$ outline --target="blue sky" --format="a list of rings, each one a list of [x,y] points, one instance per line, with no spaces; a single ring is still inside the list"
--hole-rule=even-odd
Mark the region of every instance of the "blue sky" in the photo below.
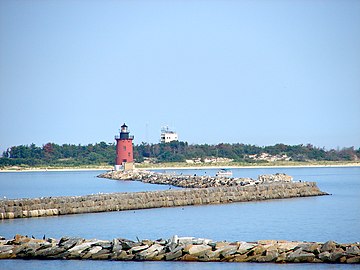
[[[203,143],[216,144],[221,142],[254,144],[260,146],[281,143],[294,145],[310,143],[326,149],[351,146],[360,147],[360,1],[188,1],[80,1],[13,1],[1,0],[0,8],[0,151],[14,145],[34,143],[41,146],[47,142],[85,144],[103,141],[112,142],[122,123],[128,124],[137,144],[143,141],[154,143],[159,141],[161,126],[168,125],[177,131],[181,140],[191,143]]]

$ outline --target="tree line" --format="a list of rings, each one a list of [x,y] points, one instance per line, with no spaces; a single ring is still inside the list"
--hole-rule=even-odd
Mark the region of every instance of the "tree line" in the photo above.
[[[237,162],[257,162],[251,156],[265,153],[273,156],[280,155],[286,155],[291,161],[355,161],[360,159],[360,148],[356,150],[352,147],[328,150],[308,144],[292,145],[278,144],[271,146],[260,146],[238,143],[234,144],[222,143],[214,145],[204,144],[190,144],[180,141],[175,141],[168,143],[162,143],[152,144],[142,143],[138,145],[134,145],[134,157],[137,162],[142,162],[146,159],[150,159],[155,162],[183,162],[188,159],[194,159],[198,158],[203,159],[210,157],[219,157],[232,159]],[[4,151],[0,160],[0,166],[18,166],[22,165],[33,166],[72,166],[95,165],[113,165],[115,160],[116,152],[116,147],[114,143],[99,142],[101,143],[84,145],[66,144],[60,145],[53,143],[48,143],[41,146],[36,146],[35,144],[14,146]]]

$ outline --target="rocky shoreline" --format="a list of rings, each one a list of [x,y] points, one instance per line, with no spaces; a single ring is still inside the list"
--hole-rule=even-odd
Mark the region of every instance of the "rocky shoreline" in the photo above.
[[[211,262],[262,262],[285,263],[337,263],[360,264],[360,243],[353,243],[341,244],[331,241],[325,243],[269,240],[262,240],[255,242],[246,242],[242,241],[232,242],[221,241],[217,242],[208,239],[174,236],[170,239],[146,240],[133,241],[121,238],[116,238],[109,240],[86,239],[78,237],[63,237],[59,239],[50,238],[36,239],[25,236],[17,235],[12,239],[0,238],[0,259],[54,259],[97,260],[142,261],[188,261]]]
[[[136,181],[140,181],[144,183],[158,184],[175,186],[185,188],[204,188],[219,187],[242,186],[277,183],[285,183],[292,182],[293,178],[290,176],[282,173],[263,175],[259,175],[257,179],[246,178],[221,177],[206,175],[201,176],[199,175],[185,175],[169,174],[150,171],[133,169],[135,170],[121,171],[111,171],[98,175],[98,177],[116,180]]]

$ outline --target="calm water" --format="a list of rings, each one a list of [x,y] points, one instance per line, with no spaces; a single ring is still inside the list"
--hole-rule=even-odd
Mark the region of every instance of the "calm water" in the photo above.
[[[39,237],[44,235],[57,238],[66,235],[88,238],[109,239],[116,237],[148,239],[169,238],[173,235],[202,237],[217,240],[239,241],[237,240],[251,241],[263,239],[275,239],[317,241],[334,240],[340,242],[355,242],[360,240],[360,166],[351,168],[291,168],[239,169],[233,170],[234,176],[255,177],[260,174],[283,172],[292,175],[297,180],[316,181],[321,190],[333,194],[328,196],[230,204],[224,205],[197,206],[102,213],[40,218],[8,220],[0,221],[0,236],[11,237],[17,233]],[[0,173],[0,195],[10,197],[28,197],[88,194],[102,192],[153,190],[167,189],[167,186],[155,185],[147,185],[140,182],[126,182],[95,178],[99,172],[30,172]],[[26,261],[2,260],[0,264],[0,269],[35,269],[39,268],[54,269],[111,269],[115,268],[128,269],[270,269],[337,269],[341,268],[352,269],[356,266],[322,265],[289,265],[259,264],[173,263],[130,262],[46,261]],[[177,170],[176,173],[191,174],[215,174],[216,170]]]
[[[52,196],[75,196],[101,193],[122,192],[132,192],[158,190],[168,189],[168,186],[160,185],[145,184],[138,181],[118,181],[95,177],[98,175],[106,171],[45,171],[47,172],[0,172],[0,198],[28,198]]]

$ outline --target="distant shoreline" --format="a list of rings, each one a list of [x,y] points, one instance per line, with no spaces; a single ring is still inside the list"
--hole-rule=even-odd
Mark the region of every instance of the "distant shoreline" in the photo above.
[[[50,168],[46,169],[42,168],[35,168],[17,169],[0,169],[0,173],[3,172],[53,172],[72,171],[104,171],[111,170],[112,168],[112,167],[110,168]]]
[[[137,169],[144,170],[164,170],[169,169],[173,170],[177,169],[186,170],[186,169],[191,170],[212,169],[253,169],[251,168],[256,169],[277,168],[312,168],[312,167],[316,168],[337,167],[360,167],[360,163],[357,163],[353,164],[339,164],[319,165],[315,165],[317,164],[311,165],[312,164],[306,165],[269,165],[265,166],[257,165],[251,166],[253,165],[245,166],[218,166],[220,165],[212,166],[205,166],[173,167],[153,167],[139,168]]]
[[[360,163],[344,163],[334,164],[328,163],[330,164],[299,164],[283,165],[279,164],[275,165],[228,165],[198,166],[194,165],[184,166],[161,166],[136,167],[136,169],[143,170],[198,170],[207,169],[205,170],[214,169],[219,169],[223,168],[230,169],[255,169],[278,168],[317,168],[340,167],[360,167]],[[105,167],[93,167],[83,168],[79,167],[57,168],[38,168],[34,167],[30,168],[15,168],[0,169],[0,173],[3,172],[50,172],[73,171],[108,171],[114,168],[111,166],[107,166]]]

